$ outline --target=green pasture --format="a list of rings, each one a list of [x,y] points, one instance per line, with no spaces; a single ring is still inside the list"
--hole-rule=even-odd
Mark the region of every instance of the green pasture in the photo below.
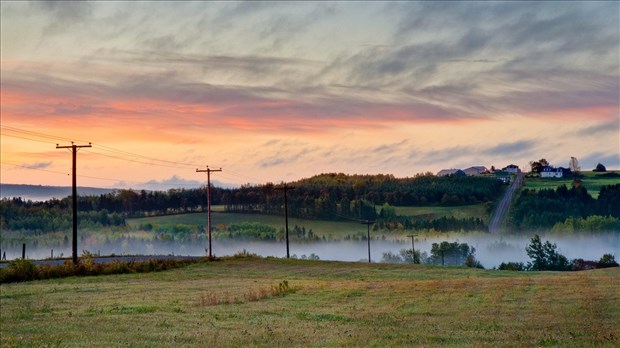
[[[289,217],[289,228],[293,228],[295,225],[306,228],[306,230],[312,229],[315,234],[319,236],[331,237],[342,236],[349,234],[354,234],[361,231],[365,231],[366,227],[357,222],[351,221],[337,221],[309,220],[293,218]],[[235,223],[253,222],[271,226],[277,229],[285,228],[285,220],[284,216],[280,216],[256,214],[226,213],[216,210],[212,212],[212,224],[214,227],[219,224],[229,225]],[[186,214],[129,219],[127,222],[130,227],[138,227],[142,224],[158,224],[162,225],[169,224],[207,225],[207,213],[191,213]]]
[[[400,215],[429,219],[436,219],[445,216],[453,216],[457,218],[463,218],[478,217],[487,221],[489,215],[485,204],[445,207],[436,206],[418,207],[395,207],[396,213]],[[341,237],[349,234],[353,235],[365,231],[366,227],[355,221],[308,220],[289,217],[289,229],[296,225],[307,230],[312,229],[315,234],[320,237],[325,236],[326,238]],[[284,228],[285,224],[284,216],[254,214],[228,213],[224,212],[223,206],[214,206],[212,212],[212,223],[214,228],[219,224],[229,225],[235,223],[253,222],[271,226],[277,229]],[[160,225],[182,224],[187,225],[207,225],[207,213],[193,213],[173,215],[128,219],[127,222],[130,227],[135,228],[145,224]],[[379,205],[376,211],[380,211]]]
[[[469,218],[480,218],[487,221],[489,217],[488,209],[486,204],[477,204],[473,205],[453,206],[436,206],[414,207],[394,207],[397,215],[401,215],[405,216],[436,219],[443,217],[454,217],[458,219]],[[378,207],[378,211],[380,211],[380,207]]]
[[[311,346],[320,347],[401,347],[405,346],[478,347],[617,347],[620,343],[620,295],[616,286],[620,281],[619,268],[578,272],[513,272],[427,266],[375,264],[249,258],[230,258],[157,273],[78,277],[0,285],[0,347],[237,347],[258,346],[281,347]]]
[[[597,198],[601,188],[608,185],[620,184],[620,178],[611,178],[596,176],[602,174],[589,171],[587,172],[581,172],[585,176],[581,179],[584,186],[592,197]],[[551,178],[525,178],[523,188],[539,190],[542,189],[556,189],[558,186],[565,185],[569,188],[572,187],[573,179],[571,178],[563,178],[559,179]],[[613,173],[620,173],[620,172],[616,171]]]

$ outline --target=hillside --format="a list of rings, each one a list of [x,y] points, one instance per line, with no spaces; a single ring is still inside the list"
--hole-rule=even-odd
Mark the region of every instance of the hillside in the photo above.
[[[53,198],[60,199],[72,195],[72,187],[68,186],[51,186],[33,185],[11,184],[0,184],[0,198],[7,198],[20,197],[25,200],[40,201],[44,201]],[[89,187],[77,187],[78,195],[85,196],[96,196],[115,192],[115,189],[108,189]]]
[[[620,279],[618,269],[560,273],[552,272],[515,272],[420,266],[246,258],[242,257],[198,264],[182,269],[156,273],[71,278],[1,285],[0,346],[6,347],[45,346],[52,342],[56,346],[139,346],[160,347],[183,346],[222,347],[257,346],[378,346],[459,346],[492,347],[503,346],[526,347],[553,346],[574,347],[619,345],[620,303],[616,287]]]

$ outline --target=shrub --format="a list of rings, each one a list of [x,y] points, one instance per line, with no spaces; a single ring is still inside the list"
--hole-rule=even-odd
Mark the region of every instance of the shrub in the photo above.
[[[37,266],[32,261],[26,260],[18,260],[12,261],[7,268],[0,268],[0,283],[5,283],[56,278],[72,276],[88,276],[118,274],[138,272],[142,273],[158,271],[182,267],[199,261],[195,259],[179,259],[151,260],[139,262],[133,261],[127,262],[115,261],[107,263],[97,263],[86,253],[79,261],[78,265],[74,265],[71,261],[66,260],[64,264],[55,266],[49,265],[43,265]]]
[[[506,263],[502,262],[497,269],[501,270],[518,271],[524,271],[526,270],[526,266],[521,262],[510,262]]]

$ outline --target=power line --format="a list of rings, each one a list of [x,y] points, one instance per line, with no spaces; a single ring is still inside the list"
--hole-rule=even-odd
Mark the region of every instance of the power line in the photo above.
[[[3,125],[2,124],[1,128],[14,132],[30,135],[42,138],[45,138],[60,141],[71,141],[75,139],[72,139],[56,136],[44,133],[37,132],[25,130],[14,127]]]
[[[25,166],[27,165],[22,165],[5,162],[0,162],[2,164],[14,166],[26,169],[35,170],[44,171],[52,173],[60,174],[69,176],[71,174],[67,173],[55,171],[40,168],[36,168]]]
[[[3,136],[8,137],[10,137],[22,139],[33,141],[50,144],[56,144],[55,142],[40,140],[23,137],[9,134],[3,134]]]

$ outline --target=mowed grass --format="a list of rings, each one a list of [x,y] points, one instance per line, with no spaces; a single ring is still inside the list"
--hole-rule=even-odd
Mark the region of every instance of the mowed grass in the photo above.
[[[246,258],[232,258],[159,273],[118,275],[64,279],[1,285],[0,346],[5,347],[63,346],[86,347],[134,346],[145,347],[198,346],[204,347],[249,346],[377,346],[452,346],[491,347],[503,346],[526,347],[551,346],[574,347],[620,345],[620,314],[619,269],[559,273],[515,272],[421,266]],[[290,292],[269,296],[269,289],[287,280]],[[248,296],[262,293],[267,296]]]
[[[581,173],[585,176],[581,180],[588,192],[593,198],[597,198],[601,188],[604,186],[611,185],[620,184],[620,178],[612,178],[596,176],[605,173],[597,173],[589,171]],[[524,184],[523,188],[539,190],[542,189],[556,189],[558,186],[565,185],[569,188],[572,188],[573,178],[567,178],[558,179],[552,178],[525,178]],[[620,173],[617,171],[608,171],[607,173]]]

